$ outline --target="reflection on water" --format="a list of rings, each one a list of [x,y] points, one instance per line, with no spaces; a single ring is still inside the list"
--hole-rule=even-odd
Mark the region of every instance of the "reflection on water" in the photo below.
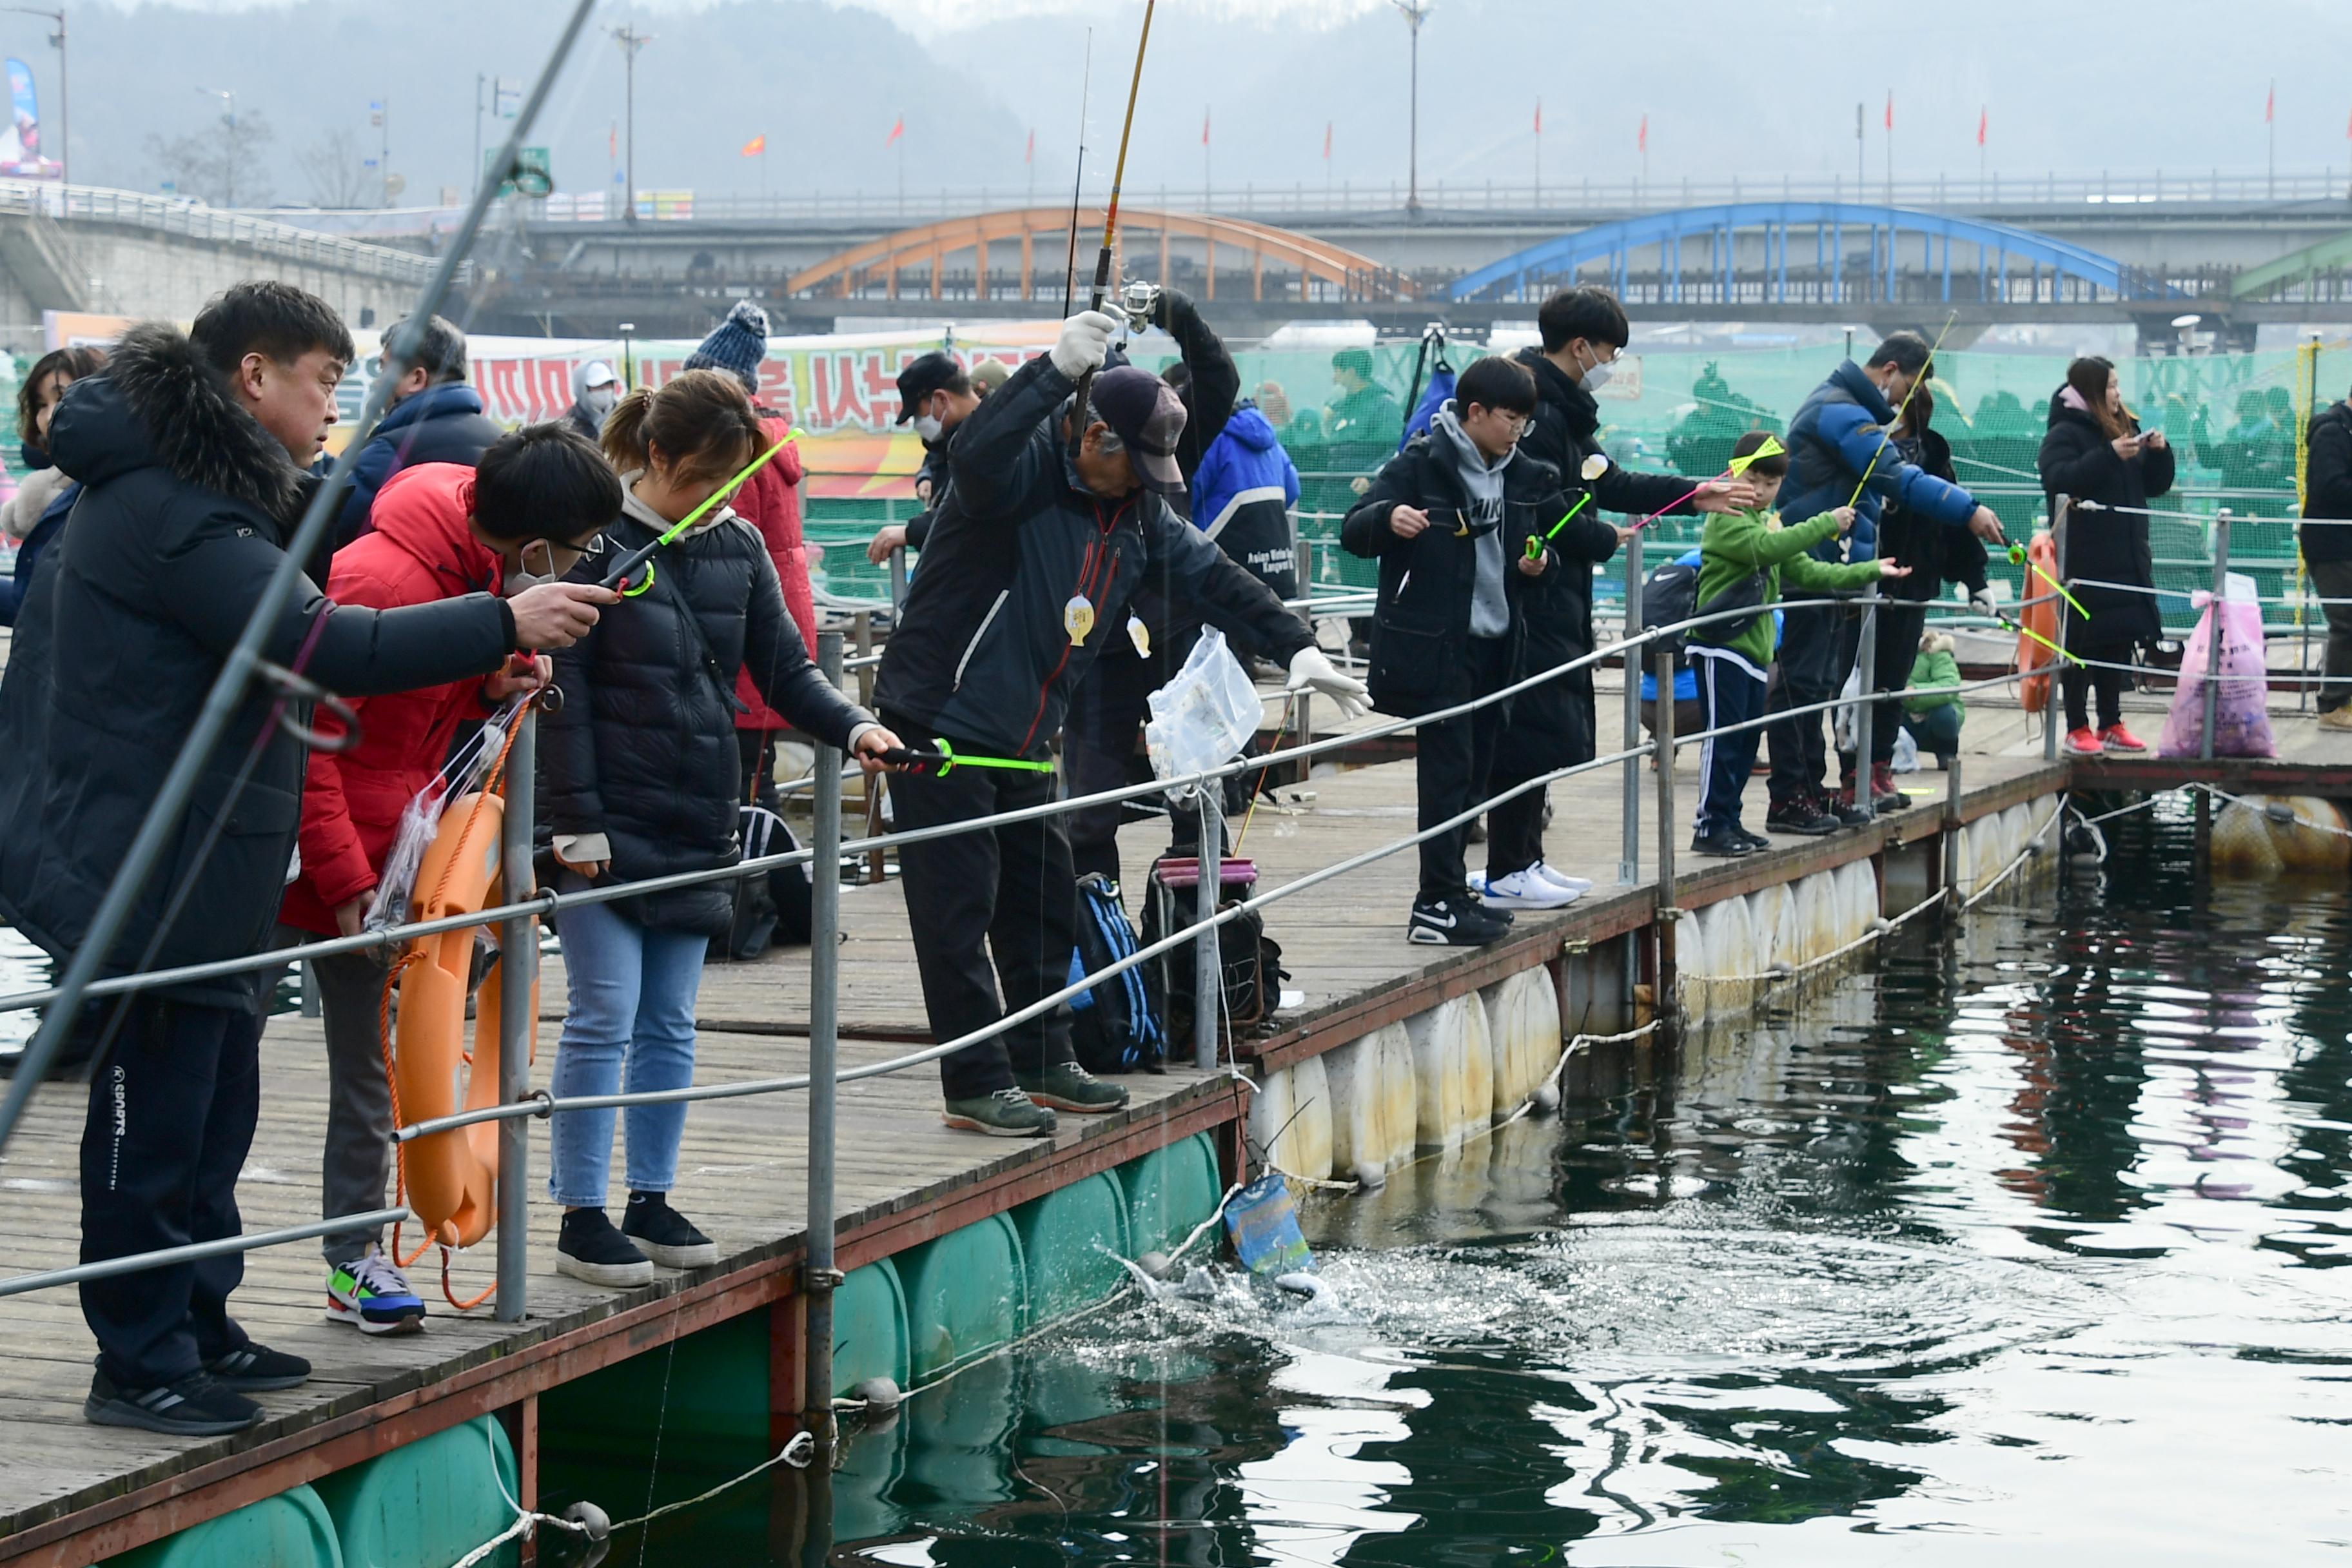
[[[1746,1030],[1590,1063],[1559,1120],[1520,1122],[1455,1160],[1416,1166],[1379,1195],[1316,1201],[1306,1218],[1342,1308],[1307,1314],[1236,1287],[1216,1302],[1122,1308],[970,1373],[855,1441],[835,1490],[834,1562],[903,1563],[1735,1563],[2308,1562],[2352,1544],[2352,1009],[2346,994],[2352,901],[2340,888],[2194,885],[2179,827],[2142,822],[2116,837],[2114,870],[2070,890],[2057,917],[1982,912],[1950,943],[1913,941],[1882,966]],[[623,1541],[615,1560],[801,1561],[796,1480],[673,1517],[650,1542]]]

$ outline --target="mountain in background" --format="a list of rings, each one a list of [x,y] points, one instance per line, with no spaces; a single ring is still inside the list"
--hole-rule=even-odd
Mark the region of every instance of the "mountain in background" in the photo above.
[[[1864,187],[1885,177],[1889,90],[1895,174],[1973,175],[1980,110],[1992,169],[2015,179],[2046,172],[2260,170],[2267,153],[2265,102],[2275,75],[2279,166],[2305,170],[2352,162],[2352,93],[2336,65],[2352,53],[2352,7],[2336,0],[2143,0],[2127,13],[1989,0],[1969,8],[1856,11],[1814,0],[1764,12],[1727,0],[1599,6],[1559,0],[1440,0],[1421,34],[1423,187],[1526,184],[1536,172],[1535,110],[1543,101],[1545,184],[1628,180],[1643,170],[1636,137],[1646,116],[1651,179],[1752,177],[1853,174],[1860,104]],[[823,193],[988,189],[1006,202],[1069,190],[1090,25],[1087,187],[1108,184],[1141,6],[1121,2],[906,31],[885,5],[734,0],[605,8],[552,95],[541,132],[561,190],[611,190],[625,116],[623,59],[608,28],[628,19],[654,37],[637,58],[636,169],[642,188],[758,191]],[[525,83],[543,64],[563,7],[551,0],[416,0],[399,7],[314,0],[303,5],[77,5],[73,11],[72,175],[79,182],[144,189],[204,183],[194,158],[221,150],[226,91],[245,124],[238,203],[374,200],[382,140],[413,204],[471,181],[478,73]],[[1218,187],[1402,186],[1408,146],[1407,28],[1388,6],[1349,16],[1298,4],[1245,15],[1213,0],[1160,5],[1129,163],[1130,195],[1200,186],[1206,163]],[[0,14],[0,49],[33,65],[54,131],[57,63],[41,19]],[[371,125],[370,102],[388,102],[388,126]],[[765,160],[737,151],[764,134]]]

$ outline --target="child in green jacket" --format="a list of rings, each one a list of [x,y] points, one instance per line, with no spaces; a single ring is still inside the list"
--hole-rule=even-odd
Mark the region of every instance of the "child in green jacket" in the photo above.
[[[1907,685],[1910,692],[1926,694],[1906,696],[1904,724],[1922,752],[1934,753],[1942,768],[1948,771],[1956,755],[1965,714],[1965,701],[1957,692],[1928,689],[1955,687],[1961,681],[1951,636],[1929,630],[1923,637]]]
[[[1784,528],[1770,508],[1789,468],[1784,454],[1755,458],[1744,475],[1758,494],[1755,510],[1710,516],[1703,535],[1696,601],[1698,612],[1753,605],[1755,615],[1695,626],[1685,641],[1695,668],[1707,731],[1759,720],[1766,713],[1767,669],[1773,655],[1774,605],[1784,577],[1790,590],[1805,597],[1861,587],[1876,579],[1906,576],[1909,569],[1886,560],[1832,565],[1811,558],[1810,549],[1851,529],[1855,513],[1845,507]],[[1749,728],[1705,740],[1699,762],[1703,783],[1692,850],[1702,857],[1736,858],[1769,847],[1769,839],[1747,832],[1740,824],[1741,797],[1754,765],[1761,730]],[[1749,432],[1734,447],[1734,461],[1758,452],[1768,437],[1763,432]]]

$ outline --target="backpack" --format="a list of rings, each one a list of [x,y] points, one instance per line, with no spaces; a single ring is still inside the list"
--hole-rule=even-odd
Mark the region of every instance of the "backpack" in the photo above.
[[[732,904],[728,931],[712,939],[710,956],[722,960],[746,961],[759,957],[772,945],[795,945],[808,942],[813,932],[812,888],[806,865],[795,865],[769,870],[765,875],[742,878],[731,883]],[[762,805],[748,805],[739,808],[739,837],[744,860],[789,852],[799,847],[791,829],[776,813]]]
[[[1699,570],[1697,564],[1679,558],[1661,565],[1644,580],[1642,601],[1642,630],[1647,632],[1688,620],[1694,616]],[[1679,664],[1687,632],[1675,632],[1654,641],[1650,646],[1651,660],[1660,649],[1671,653]]]
[[[1223,992],[1218,1036],[1229,1047],[1234,1039],[1271,1033],[1280,997],[1281,980],[1289,977],[1280,964],[1281,948],[1265,935],[1262,914],[1251,910],[1216,928]],[[1150,868],[1141,941],[1148,946],[1192,922],[1198,873],[1194,858],[1164,857]],[[1177,943],[1156,961],[1168,1037],[1174,1041],[1191,1040],[1194,1026],[1195,953],[1193,941]],[[1227,860],[1220,890],[1219,910],[1229,909],[1247,897],[1255,879],[1255,868],[1246,862]]]
[[[1079,1064],[1092,1073],[1163,1071],[1168,1047],[1156,990],[1157,966],[1148,961],[1103,980],[1071,999],[1073,1048]],[[1141,945],[1123,905],[1118,887],[1097,872],[1078,879],[1075,927],[1076,939],[1068,975],[1071,984],[1133,953]]]

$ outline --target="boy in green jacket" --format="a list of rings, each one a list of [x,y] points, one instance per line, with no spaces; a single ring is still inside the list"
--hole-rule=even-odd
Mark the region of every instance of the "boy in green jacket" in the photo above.
[[[1771,612],[1784,576],[1791,591],[1809,596],[1862,587],[1880,577],[1899,578],[1910,571],[1887,559],[1837,565],[1816,561],[1807,552],[1851,528],[1855,513],[1846,507],[1785,528],[1770,509],[1789,468],[1786,455],[1772,455],[1745,464],[1745,477],[1758,494],[1754,510],[1711,515],[1702,536],[1700,570],[1696,590],[1696,613],[1754,605],[1755,615],[1695,626],[1686,639],[1709,731],[1763,718],[1775,629]],[[1699,763],[1703,783],[1692,850],[1702,857],[1738,858],[1769,847],[1769,839],[1747,832],[1740,824],[1741,797],[1754,765],[1761,730],[1750,728],[1705,740]],[[1757,453],[1768,438],[1764,432],[1749,432],[1734,446],[1734,462]]]
[[[1933,689],[1956,687],[1961,682],[1951,636],[1932,631],[1924,635],[1907,685],[1916,695],[1906,696],[1904,724],[1922,752],[1935,754],[1940,767],[1948,772],[1958,752],[1958,741],[1965,716],[1965,702],[1957,691]]]

